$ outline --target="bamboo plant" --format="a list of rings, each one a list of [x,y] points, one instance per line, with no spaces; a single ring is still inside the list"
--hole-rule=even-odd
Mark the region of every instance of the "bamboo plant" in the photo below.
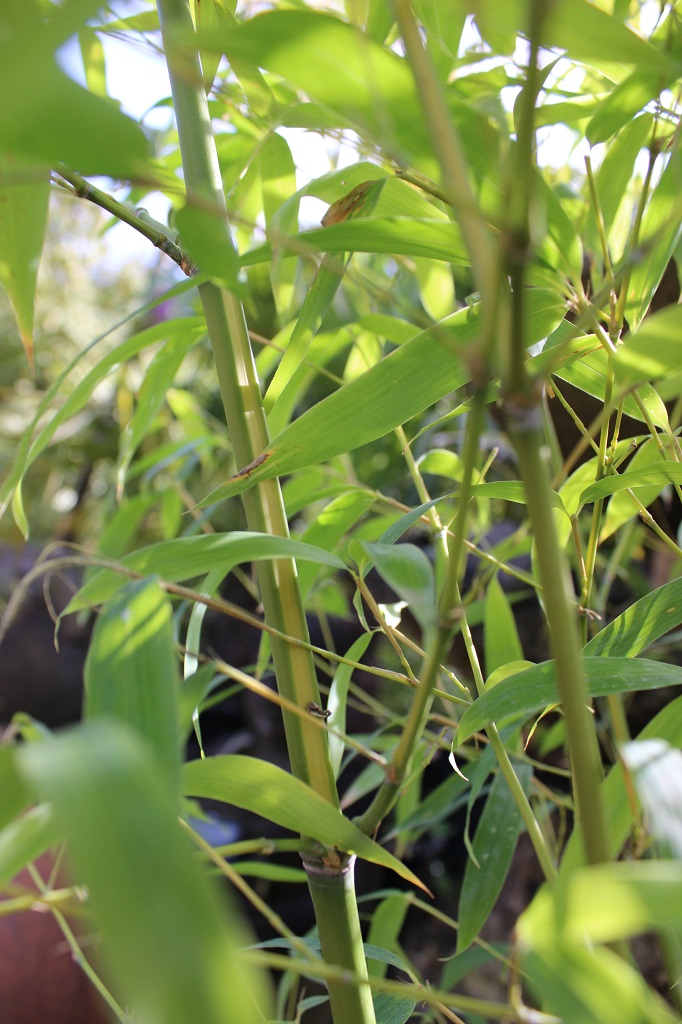
[[[676,256],[682,216],[679,194],[678,22],[673,4],[664,4],[652,26],[648,5],[565,0],[516,0],[506,4],[348,3],[340,14],[298,4],[255,13],[217,0],[159,0],[120,15],[86,2],[29,4],[0,14],[0,81],[21,100],[0,114],[0,279],[10,297],[28,364],[42,370],[43,329],[33,310],[50,193],[99,208],[149,241],[186,276],[139,306],[137,322],[58,363],[15,447],[0,499],[28,536],[34,475],[64,426],[96,400],[98,385],[116,373],[120,432],[101,527],[82,531],[86,551],[53,560],[52,568],[86,564],[85,581],[64,614],[98,610],[85,668],[84,723],[56,738],[18,715],[0,752],[0,885],[44,851],[64,844],[102,939],[103,969],[82,950],[68,919],[82,891],[33,874],[39,896],[11,889],[0,916],[40,902],[51,910],[113,1019],[169,1022],[310,1019],[319,1004],[333,1024],[385,1024],[410,1020],[673,1021],[679,972],[680,698],[668,703],[633,742],[627,715],[629,694],[682,684],[674,659],[638,657],[682,621],[681,587],[674,577],[607,624],[608,596],[638,543],[653,543],[679,559],[679,545],[649,508],[668,486],[680,497],[678,306],[654,314],[650,303]],[[289,770],[252,751],[182,760],[185,743],[210,709],[218,683],[276,706]],[[152,155],[147,132],[108,100],[105,39],[139,39],[163,57],[174,119]],[[539,887],[502,952],[485,942],[484,931],[524,831],[529,836]],[[409,852],[459,806],[465,807],[465,868],[455,884],[412,868]],[[247,881],[249,870],[289,881],[279,855],[299,854],[316,924],[305,936]],[[288,839],[245,839],[220,847],[209,843],[193,798],[218,800],[289,830]],[[304,126],[356,150],[356,161],[298,184],[286,129]],[[452,937],[453,959],[431,977],[409,960],[409,910],[437,920]],[[206,610],[261,631],[257,664],[244,667],[214,653],[205,637]],[[502,578],[527,588],[542,611],[550,645],[535,664],[528,659]],[[633,934],[656,930],[672,985],[665,999],[644,980],[627,945]],[[579,168],[542,161],[542,130],[561,122],[583,143],[605,145]],[[209,884],[209,865],[278,938],[255,947],[232,898]],[[392,874],[367,916],[355,890],[355,870],[364,860]],[[500,984],[486,1000],[465,988],[474,956],[499,963]],[[555,401],[567,406],[579,440],[566,462],[559,456],[550,416]],[[51,56],[77,33],[88,88],[77,85]],[[334,650],[328,617],[352,612],[361,630],[345,650]],[[220,590],[233,573],[255,592],[263,614],[236,606]],[[594,421],[586,424],[562,393],[565,383],[598,401]],[[328,205],[320,225],[298,230],[303,200],[315,196]],[[411,613],[414,631],[377,595],[371,569]],[[143,207],[155,189],[170,202],[169,224],[156,222]],[[510,440],[514,475],[485,441],[491,429]],[[503,515],[514,520],[513,539],[490,547],[485,535]],[[326,632],[324,646],[311,643],[306,615],[314,607]],[[8,603],[6,630],[40,564]],[[455,769],[429,793],[432,760]],[[222,416],[201,405],[202,389],[220,394]],[[638,452],[621,435],[628,417],[637,424]],[[570,838],[562,844],[555,829],[569,811]],[[305,978],[317,980],[326,994],[305,996]],[[158,311],[171,302],[186,303],[166,320]],[[545,757],[564,747],[558,770]],[[271,662],[276,689],[262,680]],[[428,537],[432,558],[413,540]],[[483,805],[474,836],[470,815]]]

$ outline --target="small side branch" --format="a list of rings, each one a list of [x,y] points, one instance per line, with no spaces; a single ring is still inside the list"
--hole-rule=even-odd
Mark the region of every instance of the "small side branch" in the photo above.
[[[176,263],[188,277],[195,277],[199,272],[199,268],[191,262],[186,252],[141,210],[134,210],[94,186],[85,179],[60,165],[54,179],[59,185],[78,197],[88,200],[136,230]]]

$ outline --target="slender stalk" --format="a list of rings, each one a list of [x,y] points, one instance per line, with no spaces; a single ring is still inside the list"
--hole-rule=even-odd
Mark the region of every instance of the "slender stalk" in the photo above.
[[[233,247],[227,216],[219,165],[198,52],[185,42],[174,47],[175,38],[191,39],[193,25],[187,0],[158,0],[158,8],[172,91],[188,201],[204,211],[213,209],[217,222],[224,224],[224,244]],[[208,282],[199,288],[235,458],[240,466],[248,466],[267,445],[269,440],[261,393],[243,309],[239,297]],[[323,915],[329,912],[326,893],[329,882],[324,873],[338,876],[334,884],[343,888],[345,895],[332,920],[318,920],[323,957],[364,981],[368,978],[350,873],[339,856],[313,846],[303,858],[316,911]],[[337,808],[338,799],[326,732],[311,715],[301,717],[283,709],[283,719],[292,772]],[[258,575],[266,621],[279,632],[309,641],[294,560],[258,563]],[[321,702],[311,651],[272,637],[272,652],[277,682],[281,695],[302,709]],[[288,537],[288,523],[277,478],[245,493],[243,501],[249,530]],[[364,985],[330,986],[330,999],[334,1024],[374,1024],[373,1004]]]
[[[588,695],[583,671],[571,583],[559,545],[552,507],[549,474],[542,454],[543,444],[542,418],[539,406],[541,392],[536,382],[529,377],[526,366],[524,321],[526,268],[531,252],[530,223],[531,193],[534,159],[534,121],[539,82],[537,64],[542,23],[548,6],[543,0],[532,0],[530,29],[531,49],[526,82],[521,99],[516,158],[510,186],[509,220],[504,243],[508,270],[512,283],[512,314],[508,363],[505,383],[506,411],[526,492],[527,506],[533,529],[555,664],[557,686],[563,707],[576,794],[583,825],[586,855],[589,864],[608,860],[608,843],[600,789],[601,767],[595,728],[588,705]]]
[[[165,49],[167,54],[188,202],[204,210],[213,209],[216,219],[225,225],[225,245],[232,246],[214,137],[204,90],[198,53],[183,50],[181,57],[173,45],[173,34],[191,34],[193,26],[186,0],[160,0],[158,6]],[[250,463],[269,441],[261,394],[241,302],[235,295],[207,282],[199,288],[235,458],[241,467]],[[297,584],[295,565],[290,559],[258,564],[258,573],[266,620],[278,631],[309,640]],[[338,803],[325,734],[285,712],[283,717],[293,772],[332,803]],[[273,639],[273,657],[279,687],[285,697],[304,709],[311,701],[319,704],[319,693],[310,652]],[[244,505],[250,530],[288,537],[288,526],[278,481],[274,480],[244,494]]]
[[[65,167],[59,166],[58,175],[64,181],[57,181],[62,187],[67,188],[62,182],[68,182],[68,190],[78,197],[85,199],[116,217],[120,221],[135,229],[174,261],[189,278],[198,275],[198,269],[167,230],[140,210],[133,210],[127,205],[116,200],[108,194],[97,188],[85,179]]]

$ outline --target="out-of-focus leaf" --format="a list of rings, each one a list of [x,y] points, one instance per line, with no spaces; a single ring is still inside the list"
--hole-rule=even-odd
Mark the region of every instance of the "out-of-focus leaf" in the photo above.
[[[628,28],[622,21],[612,18],[607,12],[588,0],[556,0],[548,9],[542,23],[541,45],[568,51],[569,58],[589,63],[595,60],[601,62],[613,62],[618,65],[629,64],[663,74],[667,68],[674,72],[676,65],[668,57]],[[485,39],[489,30],[496,32],[505,31],[515,35],[528,29],[528,8],[526,0],[507,0],[503,5],[491,0],[458,0],[457,7],[473,13]]]
[[[408,606],[424,630],[434,625],[436,617],[436,589],[433,568],[426,555],[421,549],[412,544],[389,545],[374,543],[363,543],[362,547],[375,566],[379,574]]]
[[[56,829],[53,815],[50,807],[45,804],[39,804],[6,826],[0,833],[0,886],[4,885],[29,863],[56,843],[60,837]]]
[[[178,370],[185,356],[196,343],[196,335],[190,331],[174,331],[154,356],[147,368],[139,391],[135,410],[122,435],[120,462],[118,475],[119,487],[123,487],[126,472],[135,452],[145,437],[152,428],[157,415],[164,402]]]
[[[539,943],[542,936],[551,941],[560,919],[562,936],[569,941],[580,942],[587,939],[597,942],[610,942],[660,928],[679,930],[682,919],[682,862],[650,860],[639,862],[628,861],[576,869],[569,878],[563,879],[556,896],[545,886],[521,918],[519,927],[521,939]],[[558,917],[554,898],[562,907]]]
[[[8,746],[0,747],[0,828],[4,828],[20,813],[26,808],[30,801],[31,797],[30,789],[26,787],[17,769],[13,750]]]
[[[17,454],[11,470],[0,489],[0,501],[4,505],[18,486],[27,469],[51,442],[58,428],[86,405],[96,385],[122,363],[133,357],[152,343],[165,339],[176,333],[193,333],[196,339],[204,329],[203,320],[197,317],[159,323],[134,335],[107,352],[99,362],[75,384],[66,398],[55,411],[51,405],[60,389],[65,390],[65,376],[80,361],[78,356],[65,373],[50,389],[41,403],[31,424],[19,444]],[[42,421],[49,410],[51,414],[43,425]]]
[[[53,166],[61,162],[86,174],[101,174],[125,178],[150,174],[148,145],[141,129],[112,103],[76,84],[56,65],[55,52],[95,14],[99,5],[91,0],[42,8],[33,1],[11,6],[22,8],[18,14],[4,6],[0,16],[0,94],[11,99],[0,106],[0,136],[4,147],[30,160]]]
[[[218,209],[208,210],[189,203],[175,213],[175,221],[180,234],[183,247],[188,251],[193,263],[214,280],[234,290],[238,287],[238,260],[232,239],[230,235],[224,211]]]
[[[583,655],[591,657],[635,657],[661,636],[678,626],[682,620],[682,578],[673,580],[637,601],[592,638],[583,649]]]
[[[662,847],[663,854],[675,857],[682,861],[682,752],[660,739],[631,741],[620,748],[620,753],[626,765],[632,774],[644,815],[646,828]],[[682,921],[682,907],[677,918],[678,923]]]
[[[622,1024],[674,1024],[678,1019],[652,991],[639,973],[619,956],[605,948],[556,941],[551,943],[545,940],[536,943],[532,949],[524,949],[522,955],[524,977],[535,996],[549,1013],[559,1016],[563,1024],[613,1024],[614,1017]]]
[[[89,648],[84,671],[85,692],[84,713],[87,720],[105,717],[118,719],[139,733],[150,746],[166,778],[170,793],[177,793],[179,751],[177,697],[179,676],[173,641],[171,603],[154,578],[128,582],[105,608],[97,619]]]
[[[234,945],[244,943],[245,933],[223,890],[209,886],[178,827],[177,811],[165,785],[160,784],[158,766],[137,737],[118,723],[92,722],[64,736],[24,747],[15,754],[21,776],[40,798],[51,800],[58,830],[68,836],[70,856],[77,878],[87,886],[95,919],[103,935],[102,954],[113,974],[122,1003],[133,1005],[142,1018],[176,1024],[198,1019],[207,1024],[245,1024],[269,1015],[269,988],[265,978],[239,961]]]
[[[395,857],[368,837],[340,812],[298,779],[274,765],[254,758],[240,755],[226,755],[187,763],[182,767],[182,787],[185,795],[220,800],[248,810],[295,832],[304,834],[326,845],[350,853],[355,853],[362,858],[390,869],[420,888],[425,888],[417,877]]]
[[[613,859],[617,857],[633,824],[633,818],[631,800],[631,788],[625,784],[622,766],[617,762],[601,785],[602,805],[606,811],[608,828],[609,854]],[[676,748],[682,747],[682,697],[677,697],[658,713],[647,725],[637,737],[638,741],[654,738],[664,740]],[[579,822],[570,837],[560,865],[560,876],[568,875],[578,866],[584,864],[584,848],[582,827]]]
[[[660,72],[638,71],[621,83],[608,95],[590,121],[586,130],[586,136],[592,145],[604,142],[626,125],[656,97],[672,80],[665,81]]]
[[[200,503],[200,508],[242,492],[257,482],[320,462],[374,440],[416,415],[468,381],[470,375],[458,357],[479,337],[480,325],[478,308],[459,311],[405,343],[369,370],[308,410],[281,433],[252,465],[213,492]],[[564,305],[553,293],[540,289],[528,289],[526,337],[529,344],[546,336],[563,318]]]
[[[315,561],[339,570],[347,568],[343,561],[331,553],[304,543],[269,535],[236,531],[231,533],[184,537],[139,549],[121,560],[122,567],[142,576],[155,575],[172,582],[194,578],[216,568],[216,563],[223,566],[226,576],[233,566],[242,562],[289,557]],[[102,570],[83,586],[71,601],[63,614],[69,614],[89,605],[103,603],[124,584],[124,579],[112,570]]]
[[[31,366],[33,365],[33,319],[37,272],[43,245],[47,221],[49,193],[49,174],[46,169],[27,164],[8,151],[0,148],[0,283],[8,292],[15,314],[25,352]]]
[[[498,897],[508,873],[522,824],[520,812],[501,773],[497,773],[487,798],[486,803],[477,827],[473,843],[473,849],[478,865],[471,858],[467,860],[459,903],[458,917],[457,952],[461,953],[470,945],[487,919]],[[529,793],[532,774],[531,765],[516,764],[516,772],[525,792]]]
[[[519,719],[550,705],[560,703],[554,680],[554,662],[543,663],[504,680],[478,698],[464,713],[458,727],[457,741],[460,745],[476,732],[492,722]],[[648,660],[601,656],[582,659],[589,695],[593,697],[673,686],[682,685],[682,668]]]
[[[258,15],[235,29],[200,34],[199,42],[202,47],[224,53],[230,61],[234,58],[280,75],[314,99],[345,118],[358,130],[381,142],[393,155],[424,157],[429,151],[427,136],[411,73],[405,63],[397,55],[375,43],[358,29],[327,14],[291,10],[269,12]]]

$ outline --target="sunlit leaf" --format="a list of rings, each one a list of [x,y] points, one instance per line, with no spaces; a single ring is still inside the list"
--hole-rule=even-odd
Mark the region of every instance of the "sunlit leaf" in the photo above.
[[[187,763],[182,767],[182,786],[184,794],[220,800],[251,811],[297,833],[301,832],[325,845],[350,853],[355,853],[362,858],[389,868],[419,887],[424,888],[415,875],[389,852],[370,839],[330,804],[298,779],[274,765],[254,758],[237,755],[226,755]]]
[[[509,721],[525,717],[549,705],[560,703],[554,679],[554,664],[550,660],[504,680],[478,698],[464,713],[458,727],[457,740],[460,745],[476,732],[492,722]],[[593,697],[682,685],[682,668],[649,660],[599,656],[582,659],[589,696]]]
[[[7,290],[13,306],[25,352],[31,366],[33,365],[33,323],[36,282],[47,222],[49,191],[49,174],[45,168],[25,163],[8,150],[0,149],[0,283]]]
[[[184,537],[141,548],[122,559],[121,566],[139,576],[156,575],[173,583],[197,577],[216,568],[216,563],[223,564],[226,576],[234,565],[244,562],[282,557],[290,557],[312,560],[337,569],[345,569],[345,563],[333,554],[304,543],[270,535],[235,531],[231,533]],[[69,614],[89,605],[102,603],[124,584],[125,578],[111,570],[102,570],[92,577],[71,601],[64,614]]]

